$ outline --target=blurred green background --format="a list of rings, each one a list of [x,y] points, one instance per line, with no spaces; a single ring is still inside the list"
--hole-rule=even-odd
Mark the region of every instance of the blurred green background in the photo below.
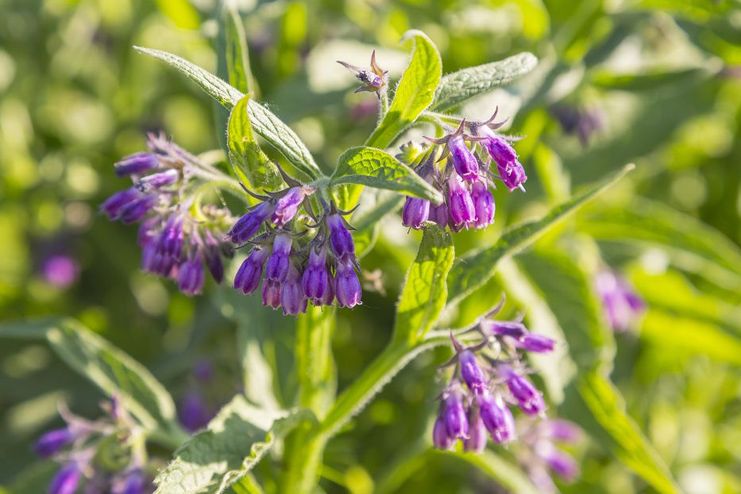
[[[243,16],[260,97],[301,135],[322,165],[331,164],[345,147],[361,144],[375,122],[375,96],[352,93],[353,77],[334,60],[365,65],[372,48],[378,48],[379,63],[398,78],[407,58],[398,41],[410,27],[425,31],[441,49],[445,73],[528,50],[540,57],[540,67],[517,84],[487,96],[462,111],[479,118],[499,104],[505,117],[516,113],[510,132],[524,136],[518,147],[530,178],[527,195],[497,195],[497,228],[542,211],[547,202],[558,202],[568,190],[543,190],[541,178],[562,168],[576,188],[632,161],[639,169],[611,195],[611,207],[653,214],[657,203],[698,220],[687,223],[687,235],[701,237],[714,228],[737,246],[741,240],[741,7],[734,1],[605,0],[433,1],[336,0],[306,1],[234,1]],[[211,286],[212,295],[189,300],[164,281],[139,273],[135,229],[106,221],[97,212],[98,203],[125,184],[114,176],[112,164],[121,156],[144,148],[146,131],[162,130],[195,154],[218,148],[224,131],[211,100],[174,71],[132,51],[133,44],[171,51],[214,72],[218,71],[216,0],[0,0],[0,321],[51,314],[72,315],[145,364],[179,398],[189,389],[191,365],[207,357],[216,366],[217,382],[208,392],[215,407],[239,389],[240,373],[228,303],[253,303]],[[739,358],[705,340],[703,330],[728,336],[735,346],[741,335],[741,284],[706,275],[701,264],[674,258],[665,249],[605,239],[604,258],[624,270],[651,307],[638,333],[619,336],[614,380],[625,395],[630,411],[688,493],[741,492],[741,380]],[[371,492],[381,486],[391,492],[496,492],[474,468],[433,454],[415,456],[436,405],[435,354],[416,360],[327,450],[323,484],[329,492]],[[65,367],[44,345],[10,340],[0,347],[0,484],[10,485],[34,460],[30,446],[41,431],[57,423],[55,403],[63,397],[82,415],[95,416],[100,393]],[[363,265],[365,270],[383,269],[385,292],[368,293],[361,309],[342,315],[334,345],[341,385],[353,379],[387,341],[399,283],[414,253],[415,239],[390,226]],[[564,492],[649,492],[647,487],[601,449],[591,446],[583,454],[583,477]],[[573,110],[598,116],[601,124],[583,143],[557,117]],[[69,279],[51,279],[45,267],[55,255],[71,259]],[[291,347],[291,330],[275,319],[276,360]],[[497,238],[494,233],[469,232],[459,237],[460,250]],[[290,377],[282,394],[290,397]]]

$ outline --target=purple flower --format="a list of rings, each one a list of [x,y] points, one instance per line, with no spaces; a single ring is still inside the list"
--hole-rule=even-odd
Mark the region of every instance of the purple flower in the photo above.
[[[139,204],[142,200],[148,196],[137,189],[133,187],[115,193],[103,202],[100,208],[103,213],[107,215],[110,220],[120,220],[123,214],[130,206]],[[128,216],[132,216],[130,212]]]
[[[39,438],[35,445],[34,450],[39,457],[47,458],[54,455],[64,447],[69,444],[75,439],[75,435],[69,427],[65,427],[46,432]]]
[[[190,432],[194,432],[206,426],[213,416],[213,414],[207,406],[201,394],[196,391],[189,391],[180,401],[178,409],[178,418],[183,427]]]
[[[454,439],[449,436],[447,432],[447,428],[443,416],[439,415],[436,419],[433,428],[433,444],[437,449],[448,450],[454,445]]]
[[[430,202],[424,199],[411,197],[407,197],[402,212],[402,222],[404,226],[417,229],[421,228],[424,223],[428,219],[430,211]]]
[[[548,337],[540,334],[532,333],[526,333],[518,342],[518,346],[523,349],[530,352],[543,353],[552,351],[555,346],[555,341]]]
[[[156,155],[145,152],[141,152],[126,157],[115,164],[115,172],[117,176],[122,177],[136,174],[140,174],[158,167],[158,161]]]
[[[485,147],[492,158],[497,164],[497,169],[502,180],[507,187],[511,191],[525,183],[527,179],[523,166],[518,160],[516,152],[509,142],[504,138],[490,131],[486,132],[488,138],[483,141]]]
[[[448,192],[449,216],[452,221],[454,226],[458,227],[469,224],[474,222],[476,218],[475,208],[470,194],[462,182],[460,176],[453,172],[448,180],[449,187]]]
[[[152,243],[143,248],[142,261],[142,269],[146,272],[166,277],[171,275],[177,262],[177,259],[160,251],[157,244]]]
[[[471,182],[478,180],[479,170],[478,160],[466,145],[462,135],[454,134],[448,139],[447,144],[455,170],[465,180]]]
[[[180,291],[187,295],[195,295],[201,293],[204,283],[204,270],[200,254],[196,253],[179,266],[178,283]]]
[[[148,483],[143,471],[139,468],[134,468],[126,471],[123,478],[117,480],[114,484],[110,494],[145,494],[147,491]]]
[[[275,206],[271,203],[267,201],[259,204],[250,210],[238,220],[227,234],[230,240],[237,245],[242,244],[256,235],[262,225],[273,212]]]
[[[500,321],[486,320],[481,323],[481,327],[484,332],[490,335],[497,336],[507,336],[519,340],[527,333],[527,329],[522,323],[514,321]]]
[[[278,226],[282,226],[288,223],[296,214],[306,195],[305,187],[291,187],[284,195],[280,197],[276,203],[275,209],[272,216],[272,222]]]
[[[468,437],[469,427],[467,416],[460,391],[452,390],[448,392],[444,402],[442,415],[448,435],[455,440],[459,438],[464,439]]]
[[[480,412],[477,406],[471,406],[468,415],[469,431],[469,437],[464,442],[464,450],[479,453],[485,449],[487,440],[487,430],[480,415]]]
[[[469,389],[476,394],[483,393],[486,389],[486,378],[483,371],[477,362],[475,354],[470,350],[464,350],[458,354],[458,361],[460,368],[461,377]]]
[[[341,215],[334,213],[328,216],[326,221],[329,229],[330,248],[338,260],[343,261],[350,260],[355,257],[355,246],[351,235]]]
[[[316,306],[325,305],[325,301],[332,290],[332,278],[327,265],[326,258],[326,247],[311,248],[307,265],[302,277],[302,285],[305,296]],[[330,304],[333,297],[329,297]]]
[[[51,494],[74,494],[76,491],[81,479],[82,473],[79,465],[74,461],[69,463],[57,472],[50,483],[48,493]]]
[[[221,283],[224,276],[224,267],[221,256],[222,252],[221,246],[211,233],[207,230],[205,235],[206,239],[204,243],[203,256],[207,267],[212,276],[217,283]]]
[[[361,303],[362,289],[352,261],[347,261],[339,260],[337,267],[337,271],[335,283],[336,287],[336,296],[338,303],[341,307],[346,307],[350,308]]]
[[[536,454],[543,459],[551,470],[566,481],[573,481],[579,474],[579,467],[575,460],[569,455],[560,450],[548,442],[541,442],[536,449]]]
[[[601,299],[604,311],[609,324],[616,331],[625,331],[629,329],[633,321],[642,313],[645,308],[645,304],[626,281],[616,273],[608,270],[603,270],[596,277],[596,287],[598,294]]]
[[[582,436],[582,430],[575,424],[566,420],[558,419],[551,419],[543,423],[541,427],[543,431],[543,435],[553,440],[568,443],[574,443],[580,440]]]
[[[147,191],[153,189],[157,189],[171,185],[177,182],[179,178],[179,172],[173,168],[165,171],[149,175],[140,179],[137,184],[142,190]]]
[[[481,420],[496,444],[503,444],[512,441],[515,437],[515,430],[514,419],[510,410],[503,402],[500,396],[493,397],[489,392],[477,395],[477,401],[480,411]]]
[[[430,205],[429,219],[433,221],[442,228],[445,228],[448,224],[449,220],[448,213],[448,207],[447,203],[443,203],[439,205]]]
[[[41,269],[43,278],[49,283],[59,288],[66,288],[76,281],[79,271],[79,267],[76,261],[71,257],[64,255],[52,255],[44,260]]]
[[[290,255],[292,244],[292,239],[290,235],[285,233],[281,233],[274,236],[272,253],[267,262],[265,276],[267,280],[279,282],[283,282],[288,274],[290,263]]]
[[[276,309],[281,306],[281,283],[277,281],[266,279],[263,284],[262,295],[262,304]]]
[[[243,262],[237,272],[234,279],[234,288],[240,290],[246,294],[254,292],[259,285],[264,263],[268,254],[266,250],[257,246]]]
[[[476,217],[475,224],[476,228],[484,228],[489,225],[494,221],[495,206],[494,199],[485,182],[481,181],[475,181],[472,186],[471,196],[473,201]]]
[[[530,381],[516,372],[510,366],[502,365],[500,370],[509,390],[517,402],[521,410],[529,415],[536,415],[544,411],[545,405],[542,396]]]
[[[158,246],[159,252],[172,258],[179,259],[182,253],[184,241],[183,221],[180,215],[171,215],[165,224],[158,240]]]
[[[296,315],[301,312],[306,312],[307,302],[302,286],[300,272],[291,264],[285,280],[282,285],[280,299],[283,309],[284,315]]]

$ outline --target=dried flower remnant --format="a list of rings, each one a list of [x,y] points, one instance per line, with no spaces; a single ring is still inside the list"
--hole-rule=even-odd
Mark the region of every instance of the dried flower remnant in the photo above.
[[[635,322],[645,309],[645,304],[627,281],[614,271],[604,270],[597,274],[595,281],[596,290],[601,300],[604,312],[608,322],[615,332],[624,332],[631,328]]]
[[[381,68],[377,63],[375,50],[372,51],[370,63],[370,69],[361,68],[343,61],[336,61],[352,72],[361,83],[361,85],[354,92],[375,92],[380,98],[380,92],[385,91],[388,84],[388,71]]]

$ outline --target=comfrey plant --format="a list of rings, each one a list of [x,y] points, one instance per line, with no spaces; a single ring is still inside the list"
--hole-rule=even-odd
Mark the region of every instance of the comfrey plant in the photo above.
[[[632,423],[617,405],[606,413],[590,393],[615,393],[603,372],[605,350],[593,351],[583,340],[609,343],[610,333],[603,330],[588,263],[574,263],[564,249],[553,247],[524,255],[521,267],[511,259],[566,216],[625,174],[627,169],[567,200],[536,221],[509,228],[497,239],[490,226],[495,218],[495,198],[526,191],[528,155],[521,160],[494,107],[491,119],[476,122],[452,111],[470,99],[523,76],[537,64],[530,53],[444,75],[437,47],[423,32],[410,31],[405,39],[412,47],[409,64],[398,81],[393,81],[374,52],[369,68],[340,62],[353,72],[377,108],[378,124],[363,144],[343,150],[335,164],[319,164],[297,134],[251,95],[249,70],[240,19],[230,14],[220,21],[228,42],[226,81],[174,55],[150,49],[137,49],[178,69],[228,110],[225,159],[193,155],[159,135],[149,135],[148,150],[122,159],[115,167],[118,176],[132,180],[132,186],[106,199],[100,210],[112,220],[138,224],[143,271],[174,281],[187,296],[209,291],[206,274],[233,287],[213,289],[222,314],[237,322],[243,382],[228,387],[243,390],[217,412],[202,399],[203,382],[187,390],[178,414],[170,393],[144,367],[67,318],[45,328],[51,346],[108,394],[120,396],[125,435],[109,423],[102,432],[73,428],[48,436],[40,450],[55,453],[65,464],[52,492],[71,492],[82,479],[97,480],[94,437],[137,437],[173,451],[174,458],[153,479],[158,493],[276,492],[302,494],[316,491],[327,445],[404,366],[427,349],[452,345],[452,357],[442,371],[447,377],[429,444],[449,455],[485,464],[495,455],[506,472],[521,472],[515,481],[492,466],[486,468],[503,485],[547,486],[549,472],[570,480],[579,469],[556,445],[571,440],[546,416],[558,410],[565,385],[549,374],[556,359],[571,359],[571,339],[575,339],[573,363],[580,373],[574,385],[596,419],[619,445]],[[339,314],[362,309],[361,265],[388,220],[406,226],[409,243],[422,238],[402,284],[388,346],[339,393],[331,340]],[[523,320],[501,321],[485,310],[493,282],[512,293],[532,324],[549,328],[549,336],[528,330]],[[105,476],[107,482],[131,477],[144,463],[133,453]],[[293,358],[274,358],[262,349],[274,349],[276,336],[295,342]],[[454,237],[470,229],[459,244],[476,247],[457,256]],[[549,302],[563,290],[574,296],[567,306]],[[284,374],[296,376],[291,385],[272,393]],[[407,144],[407,130],[415,128],[425,137]],[[544,306],[553,307],[553,321],[542,316]],[[629,438],[630,445],[643,444],[640,436]],[[604,400],[619,404],[619,395],[609,395]],[[546,394],[535,384],[548,383]],[[227,201],[224,192],[242,202]],[[603,418],[626,425],[617,428]]]

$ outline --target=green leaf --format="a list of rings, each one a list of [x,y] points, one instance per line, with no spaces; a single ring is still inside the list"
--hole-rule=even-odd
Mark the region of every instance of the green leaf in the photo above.
[[[447,457],[454,457],[475,467],[480,471],[495,481],[508,492],[520,494],[538,494],[540,491],[536,489],[520,467],[507,461],[500,456],[489,451],[485,451],[481,453],[468,453],[464,452],[432,450],[429,454]]]
[[[376,191],[375,202],[367,210],[362,207],[353,215],[351,223],[355,229],[352,233],[356,248],[358,258],[364,257],[373,247],[377,238],[380,221],[387,215],[400,207],[403,197],[395,193]]]
[[[229,159],[236,174],[245,184],[255,190],[262,190],[273,191],[277,189],[283,184],[283,180],[275,164],[271,162],[259,146],[253,133],[248,110],[250,96],[245,96],[235,105],[230,114],[227,129],[227,143],[229,151]]]
[[[712,76],[717,71],[704,68],[691,68],[674,71],[664,72],[629,74],[617,74],[606,71],[599,71],[592,74],[591,81],[594,86],[604,89],[611,90],[619,90],[635,92],[640,91],[665,90],[671,87],[672,85],[689,81],[700,81]]]
[[[226,8],[223,13],[223,21],[225,41],[224,51],[225,51],[227,73],[229,78],[229,84],[246,94],[255,92],[256,86],[250,66],[249,53],[248,47],[246,41],[247,39],[242,21],[237,11]]]
[[[249,100],[247,107],[248,116],[254,131],[284,155],[286,159],[298,169],[310,177],[315,178],[321,177],[321,172],[306,146],[294,132],[275,115],[254,100]],[[175,55],[163,51],[139,47],[133,47],[138,51],[162,61],[175,68],[201,87],[208,94],[227,109],[233,108],[244,96],[241,92],[221,79],[202,68]]]
[[[446,280],[455,256],[451,235],[434,224],[426,227],[416,258],[408,270],[398,304],[394,328],[394,341],[414,343],[421,340],[438,320],[447,299],[448,292]]]
[[[431,40],[421,31],[411,30],[404,35],[405,40],[413,39],[413,49],[410,63],[403,74],[395,91],[393,100],[387,113],[367,141],[366,145],[379,148],[386,148],[393,142],[395,138],[417,119],[420,114],[432,104],[442,73],[442,63],[438,50]]]
[[[580,230],[600,240],[643,246],[658,246],[667,251],[675,264],[683,269],[697,273],[709,280],[733,290],[741,290],[741,251],[738,246],[717,231],[694,218],[657,203],[644,199],[633,199],[629,205],[621,204],[616,207],[595,207],[580,215],[577,226]]]
[[[365,185],[376,188],[396,191],[410,196],[419,197],[438,203],[443,200],[441,193],[430,184],[414,172],[411,168],[383,150],[364,146],[351,148],[342,154],[338,161],[338,165],[332,178],[332,185],[351,184]],[[357,201],[357,196],[349,199],[351,205]]]
[[[448,280],[449,291],[452,295],[448,302],[449,307],[457,304],[467,296],[490,280],[495,273],[497,265],[500,259],[518,253],[547,231],[555,226],[558,222],[583,205],[589,200],[607,189],[622,178],[633,169],[634,165],[627,165],[620,171],[606,178],[562,204],[556,207],[539,220],[529,222],[513,228],[504,233],[494,246],[473,251],[457,259],[452,268]]]
[[[135,416],[144,427],[151,430],[159,428],[166,433],[179,434],[175,422],[175,406],[168,392],[149,372],[146,368],[132,358],[77,322],[71,319],[51,319],[39,322],[28,322],[14,323],[0,327],[0,336],[13,337],[25,337],[32,333],[38,337],[45,337],[53,350],[73,369],[91,381],[109,396],[119,399],[124,407]]]
[[[306,313],[298,315],[296,325],[296,368],[298,373],[299,389],[299,405],[313,411],[317,417],[321,418],[334,399],[336,390],[336,371],[331,348],[331,342],[336,322],[336,307],[316,307],[312,306],[307,309]]]
[[[157,494],[193,494],[208,493],[220,494],[242,478],[259,462],[272,446],[300,423],[312,415],[307,411],[280,412],[261,410],[249,404],[242,396],[238,395],[227,404],[209,424],[207,429],[195,435],[175,452],[175,459],[157,475],[155,481]]]
[[[448,109],[476,96],[490,91],[500,86],[506,85],[528,73],[537,65],[538,60],[534,55],[528,52],[523,52],[500,61],[467,68],[443,76],[434,99],[431,109],[440,111]]]

